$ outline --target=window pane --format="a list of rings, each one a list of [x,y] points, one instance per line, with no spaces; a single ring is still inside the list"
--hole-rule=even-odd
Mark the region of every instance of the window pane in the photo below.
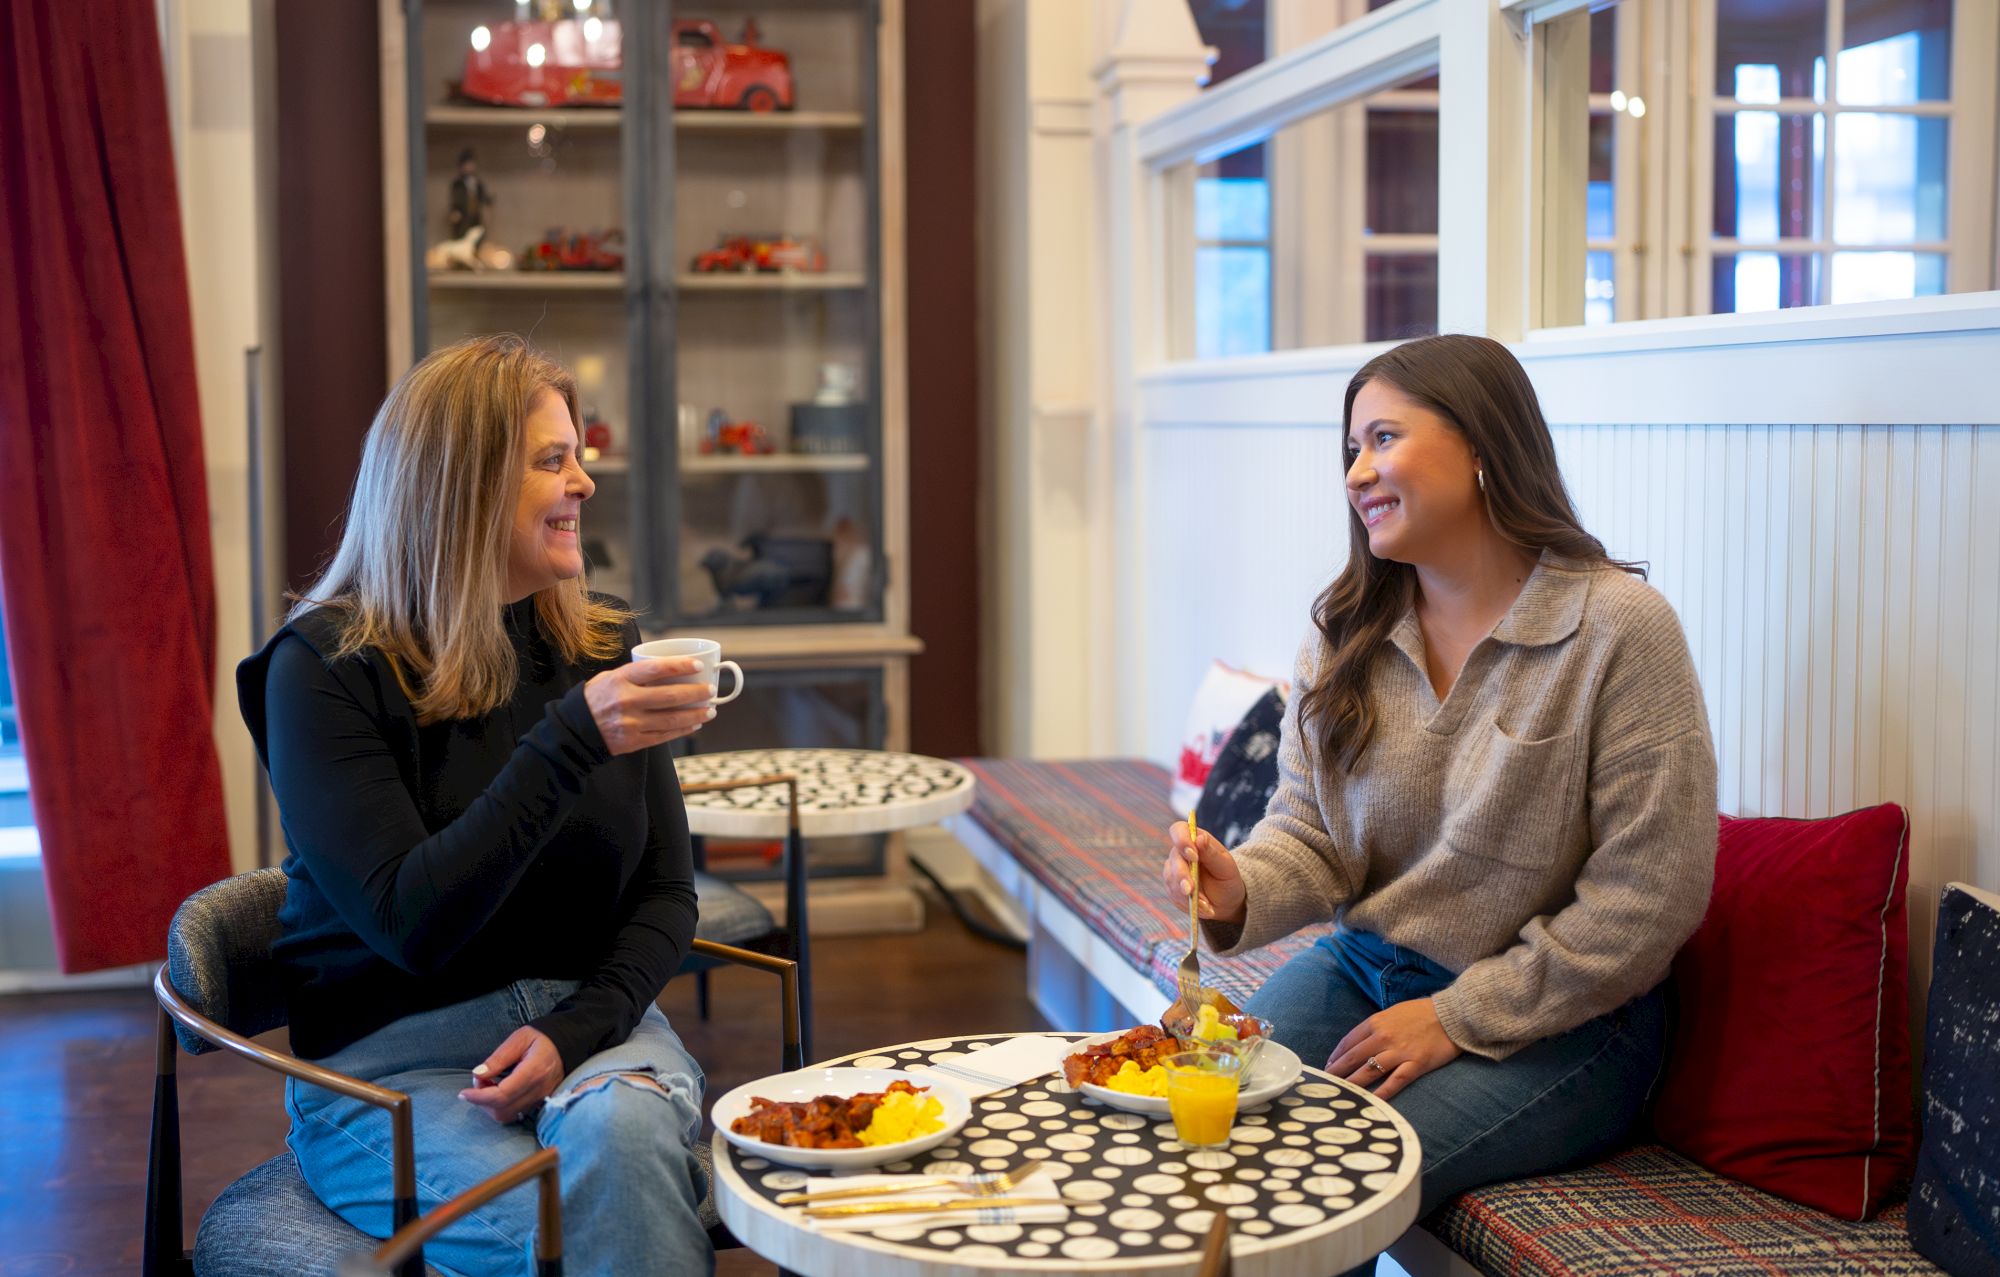
[[[1823,230],[1818,195],[1822,183],[1824,152],[1824,115],[1780,116],[1772,112],[1745,111],[1717,116],[1715,130],[1714,226],[1716,235],[1762,242],[1779,238],[1817,238]]]
[[[1713,258],[1712,309],[1714,313],[1746,313],[1819,304],[1818,258],[1810,254],[1793,255],[1762,252],[1745,252],[1736,254],[1718,254]]]
[[[1945,255],[1902,252],[1841,252],[1833,254],[1831,300],[1836,303],[1896,299],[1942,295],[1945,291]]]
[[[1438,227],[1438,117],[1435,111],[1371,109],[1367,111],[1367,137],[1366,234],[1436,234]]]
[[[1843,48],[1838,58],[1836,92],[1841,103],[1878,106],[1950,99],[1951,0],[1846,0]]]
[[[1716,93],[1722,97],[1737,96],[1746,101],[1769,102],[1779,97],[1822,99],[1827,15],[1827,0],[1716,0]],[[1756,74],[1746,86],[1755,95],[1744,98],[1739,90],[1738,67],[1769,68]]]
[[[1216,84],[1262,62],[1267,52],[1267,0],[1191,0],[1189,8],[1202,42],[1217,49],[1216,59],[1211,67],[1209,84]]]
[[[1835,155],[1834,238],[1841,243],[1868,244],[1942,240],[1945,235],[1947,124],[1945,120],[1870,113],[1845,113],[1835,118]]]
[[[1593,239],[1607,239],[1615,236],[1614,139],[1615,116],[1593,115],[1589,122],[1589,143],[1586,235]]]
[[[1200,358],[1263,352],[1270,349],[1270,251],[1262,247],[1210,247],[1196,249],[1196,356]]]
[[[1372,342],[1426,335],[1436,332],[1437,314],[1437,257],[1433,254],[1407,254],[1399,255],[1370,255],[1366,260],[1365,340]]]
[[[1270,206],[1268,182],[1260,175],[1221,176],[1226,160],[1205,167],[1196,184],[1196,236],[1202,240],[1267,240],[1270,234]],[[1260,159],[1262,146],[1255,149]]]
[[[1589,91],[1594,94],[1608,93],[1619,86],[1616,81],[1616,26],[1619,9],[1614,6],[1590,14],[1590,66]]]
[[[1586,272],[1584,321],[1586,325],[1599,325],[1612,323],[1616,320],[1614,265],[1613,253],[1607,251],[1591,251],[1586,256]]]

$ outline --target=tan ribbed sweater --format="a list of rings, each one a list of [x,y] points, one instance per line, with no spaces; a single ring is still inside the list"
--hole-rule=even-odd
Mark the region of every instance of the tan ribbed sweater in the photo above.
[[[1473,650],[1442,704],[1426,677],[1423,638],[1413,610],[1402,618],[1375,662],[1369,681],[1376,720],[1372,739],[1350,775],[1323,758],[1315,730],[1300,727],[1301,695],[1291,696],[1282,728],[1279,783],[1264,818],[1234,852],[1248,892],[1244,925],[1205,924],[1210,945],[1225,954],[1265,945],[1308,924],[1335,919],[1422,954],[1460,974],[1433,1002],[1443,1028],[1458,1047],[1495,1059],[1609,1011],[1656,985],[1706,909],[1717,843],[1716,768],[1703,699],[1678,619],[1657,590],[1620,570],[1588,568],[1545,554],[1504,619]],[[1329,651],[1316,630],[1300,652],[1295,686],[1311,687]]]

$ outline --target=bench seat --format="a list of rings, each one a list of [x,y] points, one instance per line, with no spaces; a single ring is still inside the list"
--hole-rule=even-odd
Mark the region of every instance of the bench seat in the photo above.
[[[1843,1221],[1716,1174],[1663,1147],[1646,1144],[1576,1171],[1493,1185],[1459,1196],[1426,1223],[1430,1230],[1480,1272],[1498,1277],[1569,1277],[1622,1274],[1700,1274],[1704,1277],[1817,1277],[1834,1274],[1879,1277],[1942,1273],[1913,1250],[1905,1229],[1905,1205],[1894,1205],[1868,1222]]]

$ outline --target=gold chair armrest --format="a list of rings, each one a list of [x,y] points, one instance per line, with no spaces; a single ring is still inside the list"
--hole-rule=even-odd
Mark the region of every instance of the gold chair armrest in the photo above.
[[[392,1219],[396,1227],[404,1228],[418,1219],[414,1161],[414,1143],[411,1101],[406,1093],[381,1087],[266,1047],[228,1029],[195,1011],[172,984],[163,965],[156,973],[152,986],[162,1013],[157,1050],[158,1074],[169,1079],[174,1071],[177,1046],[169,1020],[178,1023],[200,1037],[259,1066],[386,1110],[390,1116],[392,1141]]]
[[[781,1007],[783,1030],[782,1061],[785,1069],[803,1068],[805,1063],[801,1035],[800,998],[797,963],[791,960],[697,938],[692,943],[692,952],[708,957],[777,974],[781,983]]]
[[[538,1180],[538,1226],[536,1232],[536,1277],[559,1277],[562,1267],[562,1231],[558,1150],[545,1148],[466,1190],[419,1219],[401,1228],[372,1252],[351,1256],[341,1264],[341,1277],[386,1277],[416,1254],[437,1233],[493,1199],[531,1179]]]

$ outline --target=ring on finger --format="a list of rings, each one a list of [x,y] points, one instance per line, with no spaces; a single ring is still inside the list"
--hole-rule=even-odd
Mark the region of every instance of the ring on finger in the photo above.
[[[1391,1071],[1390,1067],[1385,1066],[1379,1062],[1376,1056],[1372,1055],[1367,1058],[1366,1062],[1367,1066],[1373,1069],[1379,1074],[1385,1075]]]

